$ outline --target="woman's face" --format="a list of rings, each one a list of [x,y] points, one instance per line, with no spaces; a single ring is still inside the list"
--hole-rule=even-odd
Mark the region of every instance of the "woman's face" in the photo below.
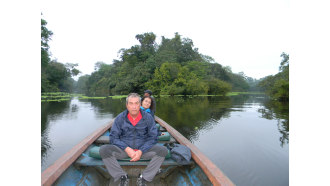
[[[151,99],[149,98],[145,98],[142,103],[142,107],[146,109],[150,108],[151,104]]]

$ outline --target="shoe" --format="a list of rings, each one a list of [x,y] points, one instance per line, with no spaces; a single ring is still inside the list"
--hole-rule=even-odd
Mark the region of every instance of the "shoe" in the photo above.
[[[156,174],[157,175],[161,174],[163,171],[163,169],[159,168],[159,169]]]
[[[124,175],[120,177],[120,182],[119,186],[128,186],[129,184],[129,180],[128,175]]]
[[[142,176],[142,174],[140,174],[137,179],[137,186],[147,186],[146,183],[147,182]]]

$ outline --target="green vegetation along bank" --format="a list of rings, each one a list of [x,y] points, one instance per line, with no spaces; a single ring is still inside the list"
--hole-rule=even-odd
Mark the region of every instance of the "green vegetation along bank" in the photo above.
[[[243,72],[233,73],[229,66],[223,66],[215,61],[212,57],[202,54],[195,48],[192,40],[188,38],[184,38],[176,32],[173,38],[166,38],[162,35],[160,44],[155,43],[156,35],[152,32],[135,35],[135,38],[139,41],[139,45],[134,45],[127,49],[123,48],[119,50],[119,60],[113,60],[112,64],[107,64],[101,61],[95,63],[95,71],[88,75],[80,76],[77,82],[72,78],[81,72],[77,69],[78,64],[68,63],[64,64],[50,58],[50,54],[48,42],[53,34],[46,26],[47,22],[41,18],[41,92],[74,92],[101,99],[109,96],[120,95],[126,95],[131,92],[136,92],[140,93],[147,89],[151,89],[154,95],[220,95],[224,96],[231,92],[263,91],[268,95],[274,99],[286,102],[289,98],[289,55],[285,53],[282,54],[283,59],[280,66],[280,72],[273,76],[268,76],[259,80],[246,76]]]

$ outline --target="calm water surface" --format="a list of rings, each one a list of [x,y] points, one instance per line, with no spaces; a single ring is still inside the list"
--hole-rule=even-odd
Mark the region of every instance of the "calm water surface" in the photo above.
[[[237,185],[289,185],[289,105],[271,101],[261,95],[242,95],[230,97],[195,97],[191,98],[179,97],[168,97],[156,98],[157,104],[157,115],[175,128],[201,150],[207,156]],[[42,161],[42,170],[45,169],[92,132],[105,124],[125,109],[125,99],[114,99],[109,98],[102,100],[80,100],[74,99],[64,102],[42,102],[42,139],[41,145]]]

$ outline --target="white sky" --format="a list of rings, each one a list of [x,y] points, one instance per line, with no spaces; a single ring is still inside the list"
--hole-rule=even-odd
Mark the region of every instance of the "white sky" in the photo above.
[[[98,61],[102,61],[108,64],[112,63],[113,59],[118,59],[117,52],[122,48],[127,48],[140,43],[135,39],[135,35],[147,32],[153,32],[157,37],[156,43],[160,44],[161,36],[168,38],[173,38],[176,31],[183,37],[187,37],[193,40],[194,47],[198,48],[200,53],[213,57],[215,61],[224,66],[230,66],[235,73],[243,71],[248,77],[259,78],[277,73],[282,58],[280,56],[283,51],[290,54],[288,43],[288,17],[289,1],[285,0],[263,1],[265,0],[207,1],[156,1],[143,0],[135,1],[99,1],[60,1],[42,0],[41,5],[41,10],[43,17],[48,23],[47,28],[51,30],[54,34],[50,43],[50,49],[52,57],[63,63],[79,63],[78,69],[84,74],[89,74],[94,71],[94,64]]]

